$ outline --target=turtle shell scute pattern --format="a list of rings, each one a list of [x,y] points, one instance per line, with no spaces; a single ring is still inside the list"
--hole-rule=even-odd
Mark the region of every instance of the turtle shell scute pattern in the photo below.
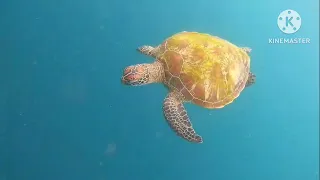
[[[164,84],[174,91],[180,92],[183,97],[184,101],[190,101],[198,105],[208,108],[221,108],[230,103],[239,96],[241,92],[244,88],[250,71],[250,57],[244,50],[221,38],[205,34],[194,32],[183,32],[174,35],[165,40],[160,46],[159,53],[156,59],[163,64],[165,77]]]

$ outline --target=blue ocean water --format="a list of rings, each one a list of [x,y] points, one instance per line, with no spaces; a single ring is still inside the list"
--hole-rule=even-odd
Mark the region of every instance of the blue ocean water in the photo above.
[[[251,0],[238,1],[234,0],[220,1],[197,0],[171,1],[150,1],[81,0],[77,1],[65,0],[48,1],[38,0],[0,1],[0,35],[1,39],[0,58],[1,69],[0,112],[0,180],[177,180],[319,180],[319,0],[296,1],[282,0],[255,1]],[[138,87],[128,87],[121,84],[120,79],[123,69],[129,65],[141,63],[152,63],[153,59],[137,53],[135,48],[146,44],[154,46],[161,43],[165,38],[180,31],[196,31],[212,34],[228,40],[239,46],[247,46],[252,48],[251,59],[251,69],[257,76],[256,84],[245,90],[235,102],[220,110],[209,110],[190,104],[185,104],[196,131],[205,139],[203,144],[188,143],[175,135],[164,120],[161,107],[163,100],[168,92],[161,84],[155,84]],[[300,30],[293,34],[285,34],[278,29],[277,20],[279,13],[287,9],[293,9],[301,15],[302,22]],[[311,44],[271,44],[267,41],[271,38],[293,38],[295,37],[310,38]]]

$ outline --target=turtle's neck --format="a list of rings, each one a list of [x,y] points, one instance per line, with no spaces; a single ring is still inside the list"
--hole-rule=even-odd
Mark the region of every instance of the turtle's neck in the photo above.
[[[163,81],[164,75],[164,71],[162,63],[161,63],[157,61],[153,62],[155,63],[147,64],[142,64],[148,69],[149,75],[149,83],[162,83]]]

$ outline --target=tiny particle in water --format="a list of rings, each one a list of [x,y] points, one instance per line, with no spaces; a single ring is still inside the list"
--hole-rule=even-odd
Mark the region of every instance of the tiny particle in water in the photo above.
[[[106,148],[105,154],[110,156],[114,154],[116,151],[116,144],[114,143],[109,144],[107,146],[107,150]]]
[[[251,138],[252,136],[251,132],[250,134],[249,132],[246,136],[245,134],[245,138]]]
[[[104,26],[102,24],[100,27],[100,30],[103,30],[104,28]]]

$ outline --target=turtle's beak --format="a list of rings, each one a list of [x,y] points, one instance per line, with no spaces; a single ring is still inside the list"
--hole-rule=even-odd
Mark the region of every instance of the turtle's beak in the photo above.
[[[130,81],[123,76],[121,79],[121,83],[125,85],[131,85],[131,81]]]
[[[122,77],[121,78],[121,82],[122,84],[126,84],[126,80]]]
[[[132,71],[130,70],[133,69],[129,66],[130,67],[125,68],[123,72],[123,74],[121,78],[121,80],[122,84],[129,85],[130,83],[129,84],[130,80],[130,75]]]
[[[125,76],[127,75],[123,75],[121,78],[121,83],[126,85],[130,85],[130,80]]]

